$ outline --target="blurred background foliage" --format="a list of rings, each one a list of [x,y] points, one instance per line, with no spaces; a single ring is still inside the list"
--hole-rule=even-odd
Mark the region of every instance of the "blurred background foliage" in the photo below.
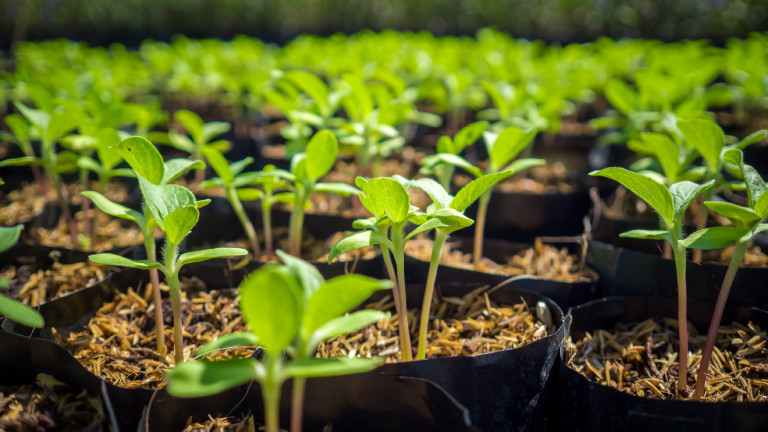
[[[173,34],[181,33],[191,37],[209,37],[230,38],[238,33],[254,36],[270,42],[284,43],[300,33],[325,35],[336,32],[352,33],[364,29],[428,30],[437,35],[472,34],[481,27],[491,26],[517,37],[562,42],[584,42],[602,36],[656,38],[664,40],[691,38],[708,38],[717,43],[729,37],[744,37],[751,31],[762,31],[768,28],[768,3],[764,0],[414,0],[215,0],[0,0],[0,41],[4,50],[14,40],[34,40],[63,37],[101,45],[116,42],[137,46],[143,39],[169,40]]]

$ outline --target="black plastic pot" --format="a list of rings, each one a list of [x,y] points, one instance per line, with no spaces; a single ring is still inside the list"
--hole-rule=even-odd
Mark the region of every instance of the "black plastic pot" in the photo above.
[[[768,425],[768,402],[698,402],[682,400],[665,400],[637,397],[593,382],[565,365],[560,357],[560,405],[556,417],[559,421],[558,430],[567,431],[629,431],[680,432],[731,431],[750,432],[764,431]],[[587,331],[613,328],[616,323],[630,323],[676,316],[678,303],[672,299],[626,297],[597,300],[571,309],[570,334],[579,339]],[[746,323],[750,321],[764,328],[768,325],[768,313],[759,309],[727,307],[723,317],[723,323],[738,322]],[[707,302],[688,302],[688,318],[701,332],[706,332],[714,305]]]
[[[488,209],[485,231],[485,237],[490,238],[516,242],[531,242],[538,236],[571,236],[581,234],[584,230],[583,218],[590,212],[590,199],[587,190],[578,190],[571,193],[546,193],[542,194],[526,193],[507,193],[495,191],[492,196]],[[475,219],[477,211],[477,204],[473,204],[466,211],[467,216]]]
[[[561,309],[566,310],[571,307],[599,297],[597,280],[587,280],[575,282],[563,282],[539,278],[535,276],[523,277],[516,277],[487,273],[444,265],[439,265],[436,278],[438,283],[445,282],[457,282],[480,283],[494,285],[509,281],[505,285],[515,289],[534,292],[554,300]],[[484,240],[483,256],[499,263],[506,262],[511,257],[531,247],[531,244],[513,243],[496,240]],[[406,255],[406,282],[421,283],[425,282],[429,266],[429,262]],[[456,244],[456,248],[466,253],[472,253],[472,239],[457,236],[449,238],[450,242]]]
[[[598,272],[601,290],[606,297],[635,295],[677,298],[676,272],[673,259],[663,259],[660,251],[653,254],[621,248],[593,240],[589,246],[588,257],[590,265]],[[768,285],[768,268],[745,267],[738,269],[728,299],[729,305],[768,309],[768,291],[762,288]],[[711,263],[695,263],[688,260],[686,274],[688,290],[688,299],[715,302],[728,266]]]
[[[508,287],[503,287],[489,294],[490,299],[501,304],[516,304],[523,300],[533,308],[539,302],[544,302],[551,313],[552,327],[545,338],[519,348],[472,356],[448,357],[385,365],[376,370],[382,373],[423,378],[435,382],[468,409],[473,423],[485,431],[545,431],[550,423],[551,410],[556,402],[556,374],[552,370],[565,335],[562,311],[553,301],[537,294]],[[437,287],[438,296],[461,296],[478,287],[478,284],[442,284]],[[408,304],[420,305],[424,286],[408,286]]]

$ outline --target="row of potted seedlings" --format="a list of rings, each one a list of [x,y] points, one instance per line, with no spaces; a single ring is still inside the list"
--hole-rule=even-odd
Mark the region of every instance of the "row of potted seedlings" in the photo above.
[[[33,150],[2,165],[33,165],[38,191],[50,190],[56,204],[46,210],[62,234],[38,229],[49,217],[26,221],[27,240],[37,232],[72,249],[15,247],[3,259],[21,264],[9,269],[15,296],[37,308],[45,322],[6,319],[3,323],[4,383],[36,383],[53,393],[67,385],[101,398],[101,424],[155,429],[208,428],[230,421],[278,430],[279,424],[308,429],[505,430],[669,428],[738,425],[741,431],[764,424],[765,352],[762,312],[723,308],[731,286],[738,306],[762,306],[765,300],[737,267],[765,225],[764,180],[745,162],[741,149],[764,138],[760,132],[733,144],[713,121],[703,118],[677,121],[670,131],[668,116],[644,116],[646,132],[638,135],[635,115],[648,108],[621,103],[628,93],[616,89],[605,96],[630,120],[624,126],[632,150],[645,156],[627,169],[608,168],[592,173],[615,180],[644,201],[631,204],[639,212],[651,210],[659,219],[623,236],[659,241],[660,258],[600,243],[594,239],[615,241],[619,234],[604,234],[604,214],[592,221],[592,231],[579,236],[588,201],[586,192],[564,207],[577,207],[573,214],[539,207],[553,195],[519,194],[503,204],[497,184],[541,168],[545,161],[529,157],[536,129],[476,122],[438,139],[433,153],[418,160],[419,174],[384,162],[404,142],[384,123],[367,123],[383,111],[367,103],[365,87],[353,77],[345,78],[356,101],[345,101],[349,129],[334,129],[331,110],[305,136],[306,142],[285,165],[254,170],[252,159],[228,160],[227,143],[217,139],[229,124],[204,121],[188,110],[174,116],[190,136],[173,132],[164,139],[192,157],[165,159],[150,140],[113,129],[121,123],[79,111],[73,104],[46,111],[53,102],[38,94],[34,109],[20,103],[8,124],[17,142]],[[571,234],[565,251],[539,241],[526,247],[493,241],[493,237],[510,238],[504,227],[530,235]],[[730,249],[729,264],[705,273],[689,249]],[[105,214],[125,221],[125,227],[112,226],[105,238],[130,227],[123,244],[97,241]],[[644,286],[676,299],[620,299],[581,304],[599,295],[635,294]],[[74,171],[85,185],[94,174],[101,180],[96,190],[81,192],[65,186],[60,173]],[[81,282],[68,282],[75,291],[52,301],[58,275],[77,272]],[[108,188],[111,177],[125,176],[124,201]],[[587,246],[601,283],[579,257]],[[330,171],[347,165],[338,155],[351,148],[353,170]],[[609,187],[599,182],[594,201],[601,204]],[[687,399],[740,400],[706,406]],[[85,266],[86,257],[96,270],[64,270],[64,265]],[[310,213],[320,208],[332,208],[343,217]],[[462,228],[475,229],[474,236],[462,237]],[[717,304],[698,304],[688,299],[713,301]],[[40,158],[31,146],[41,142]]]

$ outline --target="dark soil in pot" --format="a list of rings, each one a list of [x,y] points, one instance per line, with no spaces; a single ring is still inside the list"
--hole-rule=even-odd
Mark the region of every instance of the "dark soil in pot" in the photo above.
[[[751,431],[763,430],[768,421],[768,375],[765,371],[768,357],[765,328],[768,324],[768,313],[757,309],[727,307],[719,333],[717,347],[709,372],[705,397],[708,402],[683,400],[688,395],[676,395],[674,389],[677,379],[677,322],[670,316],[676,316],[677,302],[672,299],[639,298],[626,297],[595,301],[572,309],[571,343],[567,342],[563,357],[568,366],[561,364],[561,424],[571,430],[682,430],[728,430]],[[707,329],[714,305],[707,302],[688,302],[688,311],[691,355],[689,359],[689,388],[694,382],[705,336],[698,333]]]
[[[555,300],[562,309],[596,298],[597,294],[597,274],[586,266],[583,259],[579,257],[578,245],[572,244],[567,247],[545,244],[538,238],[533,244],[511,243],[491,239],[484,241],[484,255],[477,270],[472,263],[472,239],[459,236],[450,238],[443,252],[441,262],[437,272],[437,281],[448,282],[466,281],[474,283],[505,284],[518,289],[533,291]],[[412,281],[424,282],[426,278],[433,241],[422,239],[409,241],[406,246],[407,278]]]

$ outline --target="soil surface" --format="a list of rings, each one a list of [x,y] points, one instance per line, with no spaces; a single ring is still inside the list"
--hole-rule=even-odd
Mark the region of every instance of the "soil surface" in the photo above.
[[[103,280],[106,275],[106,270],[103,266],[91,263],[60,264],[55,262],[50,268],[36,271],[28,265],[14,266],[8,266],[0,270],[0,278],[8,278],[10,282],[9,287],[2,293],[27,305],[34,307],[91,285]]]
[[[676,389],[678,378],[677,356],[679,347],[677,321],[672,319],[661,321],[649,320],[629,326],[617,325],[615,329],[590,331],[581,340],[566,340],[566,362],[570,367],[591,380],[634,395],[662,399],[686,398],[692,391],[701,358],[701,351],[707,336],[698,334],[690,324],[690,343],[688,388],[685,394],[679,395]],[[720,327],[716,345],[708,374],[705,396],[701,399],[708,401],[768,401],[768,343],[766,331],[751,323],[743,324],[733,323]]]

